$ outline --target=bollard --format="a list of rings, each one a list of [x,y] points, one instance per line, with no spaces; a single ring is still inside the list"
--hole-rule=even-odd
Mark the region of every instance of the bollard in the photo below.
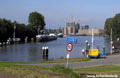
[[[85,44],[85,53],[87,57],[88,54],[88,41],[86,39]]]
[[[2,43],[0,41],[0,47],[2,47]]]
[[[34,42],[34,38],[31,38],[31,42]]]
[[[84,58],[85,56],[85,51],[86,50],[82,49],[82,54]]]
[[[10,42],[6,42],[6,45],[10,44],[8,43]]]
[[[48,61],[49,52],[48,47],[42,47],[42,54],[43,60]]]
[[[48,61],[48,47],[46,47],[45,52],[46,50],[45,54],[46,52],[46,61]]]
[[[113,53],[115,53],[114,50],[114,46],[112,46]]]
[[[9,40],[9,46],[11,43],[11,38],[7,39]]]
[[[87,43],[86,50],[86,56],[88,56],[90,47],[90,44]]]
[[[88,49],[90,49],[90,44],[88,44]]]
[[[119,38],[117,38],[117,41],[119,41]]]
[[[7,43],[8,41],[8,45],[10,45],[10,40],[8,38]]]
[[[45,58],[45,47],[43,45],[42,50],[42,57],[44,61]]]
[[[3,42],[3,46],[5,46],[5,42]]]
[[[27,43],[28,37],[25,38],[25,43]]]

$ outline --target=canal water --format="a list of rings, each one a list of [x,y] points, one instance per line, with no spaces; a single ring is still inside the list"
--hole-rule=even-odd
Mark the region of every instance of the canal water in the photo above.
[[[67,38],[58,38],[57,40],[49,42],[41,43],[42,42],[36,43],[31,43],[19,44],[11,45],[6,47],[0,48],[0,61],[4,61],[17,62],[37,62],[42,61],[42,47],[44,46],[48,46],[49,48],[49,59],[54,59],[65,58],[67,53],[69,53],[66,50],[66,44],[67,46],[66,39]],[[70,37],[77,38],[77,44],[73,44],[73,49],[71,53],[70,52],[70,56],[71,58],[76,57],[81,57],[82,55],[82,49],[86,48],[85,47],[85,41],[88,40],[88,41],[91,46],[91,36],[72,36]],[[106,48],[106,52],[110,52],[110,41],[105,39],[104,37],[95,36],[94,39],[94,47],[95,49],[98,45],[99,46],[101,50],[103,46],[104,47]]]

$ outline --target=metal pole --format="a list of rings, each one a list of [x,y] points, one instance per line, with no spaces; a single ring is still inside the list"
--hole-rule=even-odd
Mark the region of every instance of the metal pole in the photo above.
[[[112,27],[111,29],[111,43],[110,41],[111,45],[111,55],[112,53],[112,42],[113,44],[112,39]]]
[[[111,55],[113,53],[112,50],[112,44],[113,42],[111,40]]]
[[[14,43],[15,41],[15,31],[16,27],[14,23],[14,28],[13,39]]]
[[[66,67],[67,69],[69,64],[70,53],[68,53],[66,57],[67,58]]]
[[[92,29],[92,49],[94,48],[94,44],[93,46],[94,42],[94,29]]]
[[[68,68],[68,65],[69,59],[67,58],[66,68]]]

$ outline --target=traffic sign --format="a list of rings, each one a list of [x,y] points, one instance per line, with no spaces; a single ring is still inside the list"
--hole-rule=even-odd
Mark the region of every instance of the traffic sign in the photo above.
[[[71,52],[73,48],[73,44],[72,43],[68,43],[66,47],[66,50],[69,52]]]
[[[69,43],[77,43],[77,39],[75,38],[66,38],[66,42]]]

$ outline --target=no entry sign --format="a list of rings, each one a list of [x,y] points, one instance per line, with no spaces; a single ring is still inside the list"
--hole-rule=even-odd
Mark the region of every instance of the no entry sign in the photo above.
[[[73,44],[72,43],[68,43],[66,47],[66,50],[69,52],[71,52],[73,48]]]

